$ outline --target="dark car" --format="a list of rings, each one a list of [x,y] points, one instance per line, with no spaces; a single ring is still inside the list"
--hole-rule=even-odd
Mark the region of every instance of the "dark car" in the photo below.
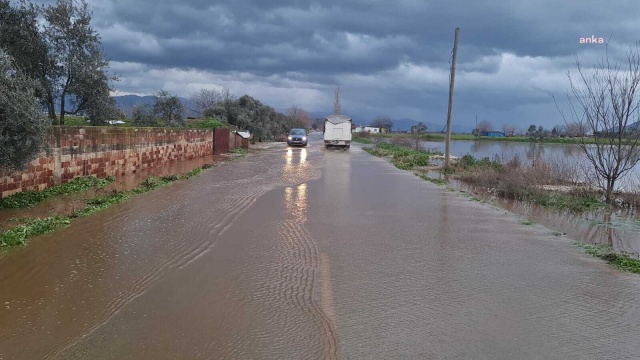
[[[307,133],[305,129],[295,128],[290,130],[287,140],[287,144],[290,145],[295,145],[306,146],[307,144]]]

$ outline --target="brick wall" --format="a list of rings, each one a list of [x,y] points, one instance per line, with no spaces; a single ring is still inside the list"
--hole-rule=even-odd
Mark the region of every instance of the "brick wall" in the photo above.
[[[99,177],[118,176],[155,166],[161,166],[170,162],[185,160],[211,155],[213,150],[213,131],[208,129],[123,128],[105,127],[52,127],[48,136],[49,154],[43,154],[31,163],[26,171],[12,174],[0,172],[0,199],[21,191],[42,190],[53,185],[67,182],[75,177],[93,175]]]

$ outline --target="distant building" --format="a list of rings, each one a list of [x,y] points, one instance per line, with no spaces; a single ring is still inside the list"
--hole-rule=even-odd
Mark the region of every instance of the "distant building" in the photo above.
[[[380,128],[376,127],[365,126],[364,129],[365,132],[374,133],[381,133]]]
[[[482,136],[493,137],[505,137],[505,136],[504,132],[495,130],[491,130],[493,131],[487,131],[482,133]]]

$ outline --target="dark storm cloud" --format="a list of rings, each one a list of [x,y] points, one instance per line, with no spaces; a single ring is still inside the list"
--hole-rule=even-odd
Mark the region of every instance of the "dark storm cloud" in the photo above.
[[[343,85],[344,107],[369,116],[385,113],[393,117],[445,116],[449,65],[455,26],[461,27],[457,83],[457,114],[481,111],[491,116],[504,116],[511,108],[516,112],[551,104],[546,90],[557,91],[567,87],[565,72],[572,68],[575,54],[586,60],[603,54],[604,46],[579,44],[579,37],[612,37],[611,49],[614,54],[640,38],[640,7],[630,1],[614,5],[599,1],[560,1],[484,0],[463,2],[410,0],[345,0],[307,1],[290,0],[178,1],[132,0],[90,1],[94,16],[94,25],[101,35],[105,49],[123,80],[115,86],[124,92],[147,93],[159,85],[184,94],[209,85],[226,86],[240,93],[249,93],[278,107],[288,107],[292,99],[315,110],[330,110],[333,84]]]

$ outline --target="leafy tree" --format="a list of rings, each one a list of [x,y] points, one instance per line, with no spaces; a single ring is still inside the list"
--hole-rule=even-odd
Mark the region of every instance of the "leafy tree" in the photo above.
[[[16,65],[24,75],[34,79],[35,93],[47,110],[52,121],[63,124],[65,114],[89,114],[93,123],[102,123],[114,114],[115,104],[110,99],[108,81],[117,79],[107,74],[108,63],[102,50],[99,35],[91,28],[91,14],[85,0],[59,0],[53,5],[42,7],[22,0],[14,6],[7,0],[0,0],[0,47],[6,50],[14,59]],[[60,106],[60,117],[56,119],[56,106]],[[44,18],[44,22],[40,25],[39,18]]]
[[[60,104],[60,116],[57,123],[64,124],[64,114],[77,114],[83,112],[91,112],[96,119],[103,119],[109,115],[102,115],[103,111],[111,112],[115,111],[110,106],[108,81],[116,79],[107,75],[108,62],[101,47],[100,38],[96,31],[91,27],[91,14],[88,4],[83,0],[57,0],[55,5],[47,7],[44,11],[44,17],[46,21],[44,28],[44,37],[49,49],[49,57],[53,60],[54,68],[46,74],[47,94],[46,102],[50,113],[57,100]]]
[[[38,26],[38,17],[41,12],[41,8],[24,0],[12,7],[9,0],[0,0],[0,48],[4,49],[8,55],[13,58],[14,64],[22,74],[34,80],[35,94],[43,101],[46,97],[44,91],[47,87],[46,77],[54,68],[53,60],[49,58],[47,45]],[[55,118],[55,110],[53,106],[49,111],[50,117]]]
[[[38,154],[43,148],[48,128],[48,121],[42,114],[40,104],[35,92],[38,85],[36,81],[23,74],[12,66],[10,56],[0,49],[0,169],[17,170],[24,169]]]
[[[144,104],[139,104],[134,107],[132,114],[133,124],[136,126],[156,126],[158,125],[153,115],[149,106]]]
[[[536,126],[533,124],[531,124],[528,129],[527,131],[527,135],[532,136],[532,137],[536,136],[536,131],[537,133]]]
[[[153,116],[157,119],[157,123],[163,126],[180,126],[184,125],[184,106],[181,101],[176,95],[172,95],[164,90],[160,90],[155,96],[155,102],[152,108]]]
[[[389,116],[385,115],[382,115],[378,116],[373,120],[372,125],[374,127],[382,128],[386,129],[387,132],[391,132],[391,131],[393,127],[393,122]]]

